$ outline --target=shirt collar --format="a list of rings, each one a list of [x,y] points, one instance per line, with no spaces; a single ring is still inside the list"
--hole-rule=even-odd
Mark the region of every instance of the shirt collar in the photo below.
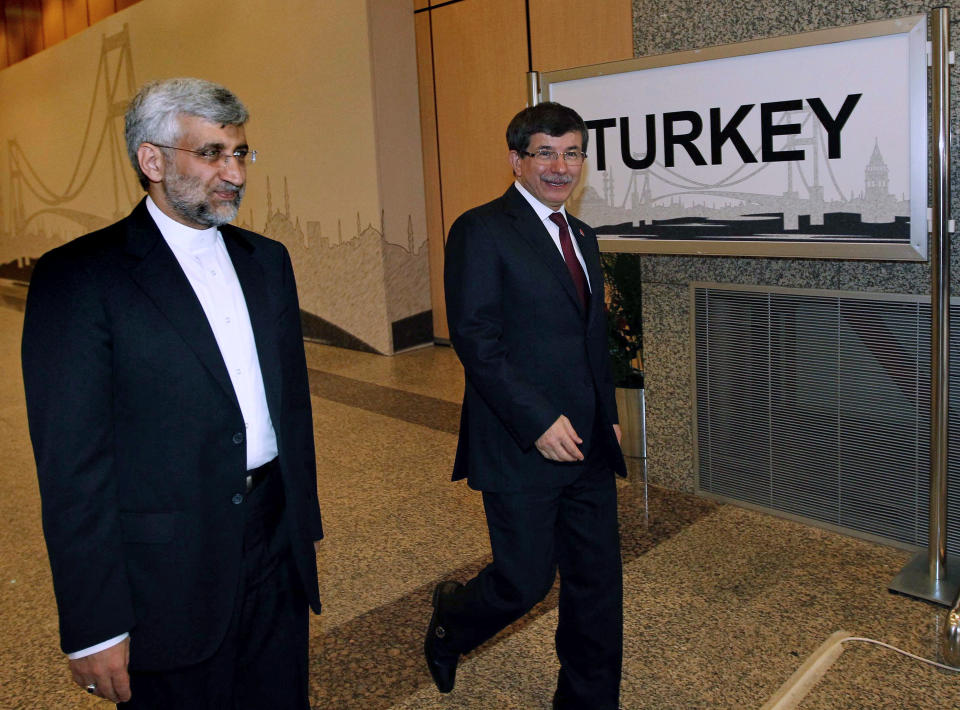
[[[146,199],[146,207],[166,242],[173,248],[177,248],[195,252],[210,248],[214,245],[218,237],[218,229],[214,226],[201,230],[193,228],[176,221],[161,211],[149,195]]]
[[[564,215],[564,219],[568,221],[565,210],[564,204],[558,210],[554,210],[541,202],[528,191],[519,181],[515,181],[515,186],[520,193],[527,201],[535,211],[541,221],[545,221],[549,219],[550,215],[557,211]]]

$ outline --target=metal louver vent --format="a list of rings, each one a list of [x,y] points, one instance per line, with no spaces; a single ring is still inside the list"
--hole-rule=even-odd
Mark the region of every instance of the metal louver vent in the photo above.
[[[928,298],[712,286],[694,288],[698,486],[701,491],[904,543],[926,546],[929,487],[930,311]],[[949,450],[948,551],[960,553],[960,482],[960,440],[956,435],[960,430],[960,306],[951,300],[951,374]]]

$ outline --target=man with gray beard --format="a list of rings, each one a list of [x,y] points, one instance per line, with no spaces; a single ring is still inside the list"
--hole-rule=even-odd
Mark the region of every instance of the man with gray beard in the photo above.
[[[323,536],[317,495],[311,407],[296,288],[289,256],[282,244],[228,224],[237,216],[249,164],[257,158],[246,142],[247,109],[229,90],[204,80],[184,78],[147,83],[131,102],[126,115],[127,152],[147,195],[122,221],[45,253],[34,268],[25,312],[22,357],[29,423],[39,477],[44,529],[58,607],[62,647],[74,681],[88,692],[134,709],[307,709],[308,608],[320,613],[314,545]]]

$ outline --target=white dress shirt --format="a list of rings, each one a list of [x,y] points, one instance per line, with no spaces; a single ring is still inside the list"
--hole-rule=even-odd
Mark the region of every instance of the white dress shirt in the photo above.
[[[550,215],[557,211],[562,214],[571,232],[571,241],[576,256],[582,267],[588,289],[592,292],[590,285],[589,275],[577,240],[572,233],[573,228],[568,219],[563,205],[558,210],[554,210],[541,202],[530,193],[519,181],[515,181],[515,185],[519,192],[529,203],[543,223],[554,242],[562,257],[563,252],[560,242],[560,227],[550,219]]]
[[[246,466],[249,471],[274,459],[278,452],[276,437],[268,409],[263,381],[251,323],[244,296],[221,234],[215,226],[201,231],[182,224],[165,215],[148,195],[146,207],[175,256],[202,306],[228,371],[246,426]],[[93,646],[67,655],[71,659],[81,658],[111,647],[130,635],[125,633]]]

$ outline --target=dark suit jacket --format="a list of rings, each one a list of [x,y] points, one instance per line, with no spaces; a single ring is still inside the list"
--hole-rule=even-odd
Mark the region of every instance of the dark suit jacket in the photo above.
[[[453,479],[467,477],[471,488],[503,492],[569,484],[579,473],[578,465],[548,461],[533,444],[562,413],[567,416],[583,441],[581,449],[586,455],[594,446],[603,448],[612,469],[625,476],[625,465],[611,425],[618,422],[608,353],[603,300],[603,280],[595,234],[587,225],[568,214],[570,226],[585,261],[593,295],[585,313],[561,253],[525,198],[512,185],[502,197],[465,213],[452,225],[446,247],[445,290],[450,337],[465,370],[466,383]],[[593,441],[595,422],[602,440]]]
[[[131,668],[157,670],[200,662],[216,650],[227,628],[240,576],[246,466],[243,417],[214,335],[185,274],[141,201],[128,218],[48,252],[35,265],[27,300],[22,349],[28,417],[38,470],[45,533],[59,611],[62,648],[73,652],[130,630]],[[296,289],[289,256],[281,243],[226,225],[220,229],[244,293],[254,333],[270,414],[276,432],[287,508],[284,516],[309,604],[319,613],[314,541],[323,536],[317,496],[311,408]]]

